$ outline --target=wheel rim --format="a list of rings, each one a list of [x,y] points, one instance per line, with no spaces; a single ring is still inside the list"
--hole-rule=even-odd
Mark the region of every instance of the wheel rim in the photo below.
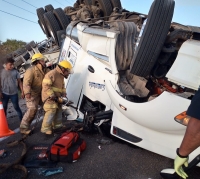
[[[50,27],[48,25],[48,29],[50,34],[54,41],[56,41],[54,34]]]
[[[53,38],[54,42],[55,41],[55,37],[52,30],[50,30],[50,33]]]
[[[43,23],[41,23],[42,28],[45,33],[45,28]]]

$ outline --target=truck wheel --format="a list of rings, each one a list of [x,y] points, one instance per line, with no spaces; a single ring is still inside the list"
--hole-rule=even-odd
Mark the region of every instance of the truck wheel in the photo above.
[[[78,0],[79,4],[85,4],[85,1],[84,3],[85,0]]]
[[[133,56],[134,52],[134,48],[135,40],[137,36],[137,26],[132,22],[124,22],[122,21],[120,22],[117,21],[115,22],[110,23],[110,27],[120,32],[117,39],[115,53],[116,63],[118,71],[124,71],[129,69]]]
[[[57,31],[58,44],[60,48],[61,47],[63,39],[63,35],[65,38],[66,34],[66,30],[59,30],[61,31]]]
[[[34,49],[36,46],[37,46],[35,42],[33,41],[29,42],[28,44],[26,44],[25,48],[27,49],[25,50],[31,51],[33,46]]]
[[[92,5],[92,0],[79,0],[79,4]]]
[[[101,15],[102,17],[107,16],[109,16],[112,12],[112,6],[110,0],[92,0],[92,5],[99,7],[101,10]],[[104,18],[107,19],[109,18]]]
[[[44,14],[44,16],[45,22],[49,32],[50,32],[51,36],[55,42],[57,44],[58,44],[57,33],[57,31],[61,30],[59,25],[53,13],[54,12],[48,12]]]
[[[30,45],[28,43],[25,47],[27,51],[31,51],[32,49]]]
[[[111,3],[113,8],[115,7],[119,7],[117,8],[122,9],[121,1],[119,0],[110,0]]]
[[[147,22],[137,48],[134,54],[133,59],[130,66],[130,72],[133,74],[143,77],[147,77],[150,75],[151,71],[157,60],[163,46],[166,37],[170,27],[171,22],[173,15],[174,7],[175,3],[174,0],[155,0],[152,5],[149,12]]]
[[[92,0],[79,0],[79,4],[90,5],[92,5]]]
[[[47,12],[55,10],[54,9],[54,7],[50,4],[45,6],[45,11]]]
[[[85,5],[92,5],[92,0],[83,0],[85,1]]]
[[[64,12],[61,8],[58,8],[53,10],[54,15],[56,18],[59,24],[61,29],[65,30],[70,22],[68,16],[67,18],[67,14],[66,16]]]
[[[50,32],[49,34],[48,29],[45,23],[44,17],[45,11],[43,8],[39,8],[36,10],[37,14],[37,15],[42,27],[43,27],[44,31],[44,32],[48,38],[49,36],[50,38]]]
[[[22,48],[16,50],[12,53],[15,54],[17,56],[22,54],[26,52],[26,49]]]

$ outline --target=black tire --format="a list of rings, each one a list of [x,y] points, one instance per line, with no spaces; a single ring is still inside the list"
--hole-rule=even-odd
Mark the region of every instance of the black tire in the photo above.
[[[53,13],[54,12],[48,12],[44,14],[44,16],[45,22],[49,32],[50,32],[51,36],[54,40],[56,44],[58,44],[57,33],[57,31],[61,30],[59,25]]]
[[[85,4],[84,1],[85,0],[78,0],[78,3],[81,4]]]
[[[16,55],[15,56],[21,55],[22,54],[26,52],[26,49],[22,48],[16,50],[12,53]]]
[[[120,9],[122,9],[121,1],[119,0],[110,0],[111,3],[113,8],[118,7]]]
[[[26,46],[26,50],[31,51],[33,46],[34,49],[36,46],[37,46],[35,42],[33,41],[29,42],[28,44],[26,44],[25,48]]]
[[[28,44],[25,46],[26,50],[31,51],[32,49],[30,45]]]
[[[45,6],[45,11],[47,12],[55,10],[54,9],[54,7],[50,4]]]
[[[137,26],[132,22],[125,22],[121,21],[123,22],[113,22],[109,25],[111,25],[111,28],[115,29],[120,32],[120,33],[117,40],[115,52],[116,63],[118,71],[124,71],[129,69],[131,61],[132,61],[134,48],[135,41],[137,34]]]
[[[79,0],[79,4],[92,5],[92,0]]]
[[[130,72],[133,74],[144,77],[148,77],[150,74],[153,67],[154,66],[163,46],[166,37],[170,26],[173,15],[175,2],[173,1],[175,0],[155,0],[152,5],[149,12],[147,22],[138,46],[136,50],[132,61],[130,67]]]
[[[87,5],[92,5],[92,0],[84,0],[86,6]]]
[[[60,48],[61,47],[63,40],[63,35],[65,38],[66,34],[66,30],[59,30],[61,31],[57,31],[58,44]]]
[[[67,27],[70,22],[70,21],[67,15],[65,15],[64,11],[60,8],[55,9],[53,11],[54,15],[56,18],[59,24],[61,29],[66,30]]]
[[[43,27],[44,31],[44,32],[48,38],[49,36],[50,38],[50,32],[49,34],[48,29],[45,22],[44,18],[45,10],[43,8],[39,8],[36,10],[38,17],[38,18],[40,22],[42,27]]]
[[[110,0],[92,0],[92,5],[99,7],[101,10],[102,11],[101,14],[102,17],[107,16],[109,16],[112,12],[112,6]],[[104,18],[107,19],[109,18]]]
[[[32,40],[29,44],[34,48],[36,48],[37,44],[33,41]]]

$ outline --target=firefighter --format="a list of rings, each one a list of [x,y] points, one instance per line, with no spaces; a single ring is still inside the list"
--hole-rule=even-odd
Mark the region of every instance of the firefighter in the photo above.
[[[71,74],[73,70],[72,71],[72,66],[70,62],[64,60],[59,63],[55,69],[47,73],[44,78],[42,84],[42,101],[44,102],[44,106],[43,106],[45,113],[41,129],[41,132],[47,135],[47,136],[51,136],[53,128],[54,129],[61,129],[64,127],[62,123],[62,106],[63,105],[58,102],[59,97],[66,96],[66,90],[64,86],[64,78],[68,78],[69,74]]]
[[[25,72],[23,82],[23,86],[26,102],[27,110],[23,117],[22,121],[20,125],[20,132],[23,134],[29,134],[31,130],[30,129],[30,125],[34,118],[36,114],[38,107],[39,104],[41,100],[42,81],[45,75],[49,70],[50,69],[46,68],[45,58],[41,53],[37,53],[33,55],[31,60],[32,66]]]

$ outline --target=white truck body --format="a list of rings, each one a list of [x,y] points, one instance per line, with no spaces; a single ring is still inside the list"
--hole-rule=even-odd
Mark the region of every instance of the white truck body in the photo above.
[[[177,123],[174,119],[174,117],[184,111],[186,111],[191,101],[179,95],[171,93],[166,91],[153,99],[143,103],[136,103],[128,101],[120,95],[120,91],[117,84],[119,76],[115,60],[115,50],[116,40],[119,32],[102,29],[95,30],[82,23],[78,23],[77,30],[79,44],[72,39],[66,37],[62,47],[59,61],[63,60],[67,60],[72,63],[74,70],[74,74],[69,77],[66,81],[67,95],[70,100],[80,109],[82,99],[84,95],[92,101],[98,101],[106,106],[105,111],[112,110],[113,114],[110,133],[115,136],[121,139],[155,153],[174,159],[176,155],[176,149],[179,147],[184,135],[186,127]],[[178,85],[182,85],[197,90],[200,83],[200,62],[199,58],[200,46],[200,41],[189,40],[183,43],[175,62],[172,66],[167,75],[167,78]],[[200,153],[200,148],[197,148],[190,156],[190,161]],[[83,114],[79,109],[79,114],[83,119]],[[94,72],[90,71],[91,66]]]

